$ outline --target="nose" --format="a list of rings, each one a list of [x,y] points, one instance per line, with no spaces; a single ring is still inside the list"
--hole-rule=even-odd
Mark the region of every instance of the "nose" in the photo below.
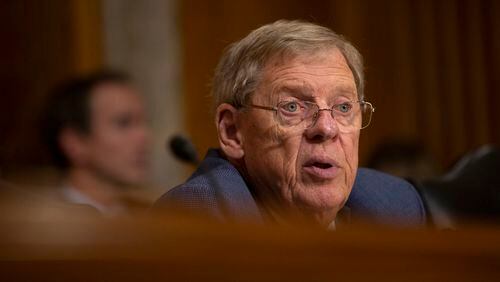
[[[338,126],[331,113],[331,109],[323,109],[318,112],[317,119],[310,127],[306,129],[305,133],[307,138],[313,141],[320,142],[335,138],[338,134],[339,131]]]

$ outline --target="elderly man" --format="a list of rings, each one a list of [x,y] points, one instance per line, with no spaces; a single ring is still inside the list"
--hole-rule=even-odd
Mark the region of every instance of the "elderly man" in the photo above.
[[[282,221],[290,216],[310,219],[326,226],[335,226],[340,210],[351,221],[361,218],[381,223],[404,225],[422,225],[425,221],[425,214],[420,197],[412,186],[403,180],[370,170],[358,168],[358,147],[360,130],[369,125],[374,108],[364,97],[363,69],[361,56],[351,44],[328,28],[305,22],[281,20],[258,28],[226,50],[215,72],[212,92],[215,105],[215,119],[220,149],[210,150],[198,169],[187,182],[167,192],[156,204],[156,208],[179,207],[198,211],[224,219],[235,218],[249,218],[261,221]]]

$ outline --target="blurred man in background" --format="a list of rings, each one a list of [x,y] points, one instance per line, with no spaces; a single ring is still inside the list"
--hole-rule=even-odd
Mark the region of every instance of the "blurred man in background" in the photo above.
[[[147,206],[139,201],[126,197],[125,188],[142,184],[145,180],[148,170],[148,156],[149,130],[146,123],[145,109],[143,100],[126,75],[118,72],[101,72],[70,81],[59,87],[49,101],[44,120],[43,134],[55,163],[63,172],[63,184],[57,195],[63,200],[71,203],[87,205],[106,215],[115,215],[127,213],[134,209]]]

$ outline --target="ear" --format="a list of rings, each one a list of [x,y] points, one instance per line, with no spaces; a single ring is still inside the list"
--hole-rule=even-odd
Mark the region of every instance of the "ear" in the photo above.
[[[226,103],[223,103],[217,107],[215,120],[218,134],[219,144],[222,150],[228,158],[237,159],[241,159],[244,155],[243,142],[241,133],[241,129],[238,125],[238,117],[239,113],[237,109],[231,105]]]
[[[81,166],[87,162],[88,149],[85,140],[85,136],[81,133],[74,129],[68,128],[62,130],[60,134],[58,139],[60,148],[68,159],[71,164],[77,166]]]

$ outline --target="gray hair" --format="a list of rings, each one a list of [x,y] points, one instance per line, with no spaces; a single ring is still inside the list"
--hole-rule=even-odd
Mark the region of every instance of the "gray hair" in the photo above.
[[[279,20],[273,23],[265,25],[253,31],[244,38],[228,46],[219,62],[214,75],[212,89],[214,108],[225,102],[239,108],[243,106],[248,102],[251,95],[256,89],[260,80],[263,68],[272,59],[278,56],[292,56],[315,53],[335,48],[343,54],[354,77],[357,90],[358,100],[364,100],[364,78],[362,57],[355,47],[340,35],[325,27],[306,22],[298,21]]]

